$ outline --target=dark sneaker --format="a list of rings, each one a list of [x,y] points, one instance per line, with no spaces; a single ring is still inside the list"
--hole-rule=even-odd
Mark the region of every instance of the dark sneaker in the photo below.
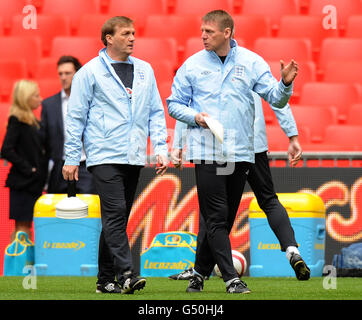
[[[239,293],[246,294],[251,293],[251,291],[247,286],[247,284],[243,281],[239,279],[235,279],[226,289],[226,292],[229,293]]]
[[[189,284],[186,290],[186,292],[201,292],[203,289],[204,284],[204,280],[201,276],[197,275],[192,275],[192,276],[189,281]]]
[[[193,275],[193,270],[192,268],[184,270],[180,273],[172,275],[171,274],[168,278],[170,279],[177,280],[190,280]]]
[[[140,290],[144,288],[146,284],[146,279],[144,278],[139,278],[132,275],[131,276],[127,278],[123,281],[120,284],[122,293],[125,294],[133,294],[135,290]]]
[[[107,282],[103,284],[99,283],[97,284],[96,293],[122,293],[121,289],[117,283],[115,282]]]
[[[290,259],[290,264],[294,270],[297,278],[299,280],[308,280],[310,277],[310,270],[300,255],[295,253],[292,253],[292,255]]]

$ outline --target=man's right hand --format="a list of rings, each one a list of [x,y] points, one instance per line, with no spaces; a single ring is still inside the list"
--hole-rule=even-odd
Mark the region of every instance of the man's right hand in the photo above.
[[[78,178],[79,166],[75,165],[64,165],[62,170],[63,178],[66,180],[70,180],[70,181],[74,180],[78,181]]]
[[[209,115],[205,112],[201,112],[195,115],[195,122],[199,125],[204,128],[209,128],[204,119],[204,117],[209,117]]]

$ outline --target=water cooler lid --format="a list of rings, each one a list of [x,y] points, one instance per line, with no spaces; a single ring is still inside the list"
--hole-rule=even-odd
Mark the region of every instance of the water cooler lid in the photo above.
[[[76,219],[83,218],[88,216],[88,204],[82,200],[77,197],[67,197],[58,202],[55,206],[56,212],[56,217],[66,219]]]
[[[277,193],[278,198],[281,203],[287,211],[290,217],[293,215],[296,217],[298,216],[313,217],[324,217],[326,211],[324,203],[322,199],[318,195],[305,193]],[[259,206],[255,197],[250,203],[249,210],[249,217],[257,217],[266,216],[262,210]]]

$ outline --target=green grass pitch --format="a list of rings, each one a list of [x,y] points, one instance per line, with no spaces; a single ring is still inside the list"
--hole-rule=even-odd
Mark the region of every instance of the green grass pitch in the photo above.
[[[205,282],[204,291],[200,293],[185,293],[188,281],[177,281],[166,278],[147,278],[146,287],[132,295],[112,294],[95,294],[96,277],[51,277],[39,276],[34,283],[28,282],[29,290],[23,287],[24,277],[4,277],[0,278],[0,300],[192,300],[315,300],[362,300],[362,278],[335,278],[336,284],[335,288],[325,289],[326,278],[318,277],[305,281],[299,281],[294,278],[264,278],[244,277],[243,279],[251,290],[251,294],[226,294],[224,282],[219,278],[213,277]],[[328,282],[330,287],[332,282]]]

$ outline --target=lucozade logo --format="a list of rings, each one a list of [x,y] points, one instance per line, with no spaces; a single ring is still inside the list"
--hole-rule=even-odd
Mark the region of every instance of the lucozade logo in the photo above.
[[[160,261],[162,262],[149,261],[147,258],[144,265],[144,269],[153,269],[174,270],[183,270],[188,269],[194,267],[194,263],[186,259],[174,262]]]
[[[52,242],[44,241],[43,246],[44,249],[72,249],[76,250],[76,251],[85,247],[85,243],[79,240],[71,242]]]

